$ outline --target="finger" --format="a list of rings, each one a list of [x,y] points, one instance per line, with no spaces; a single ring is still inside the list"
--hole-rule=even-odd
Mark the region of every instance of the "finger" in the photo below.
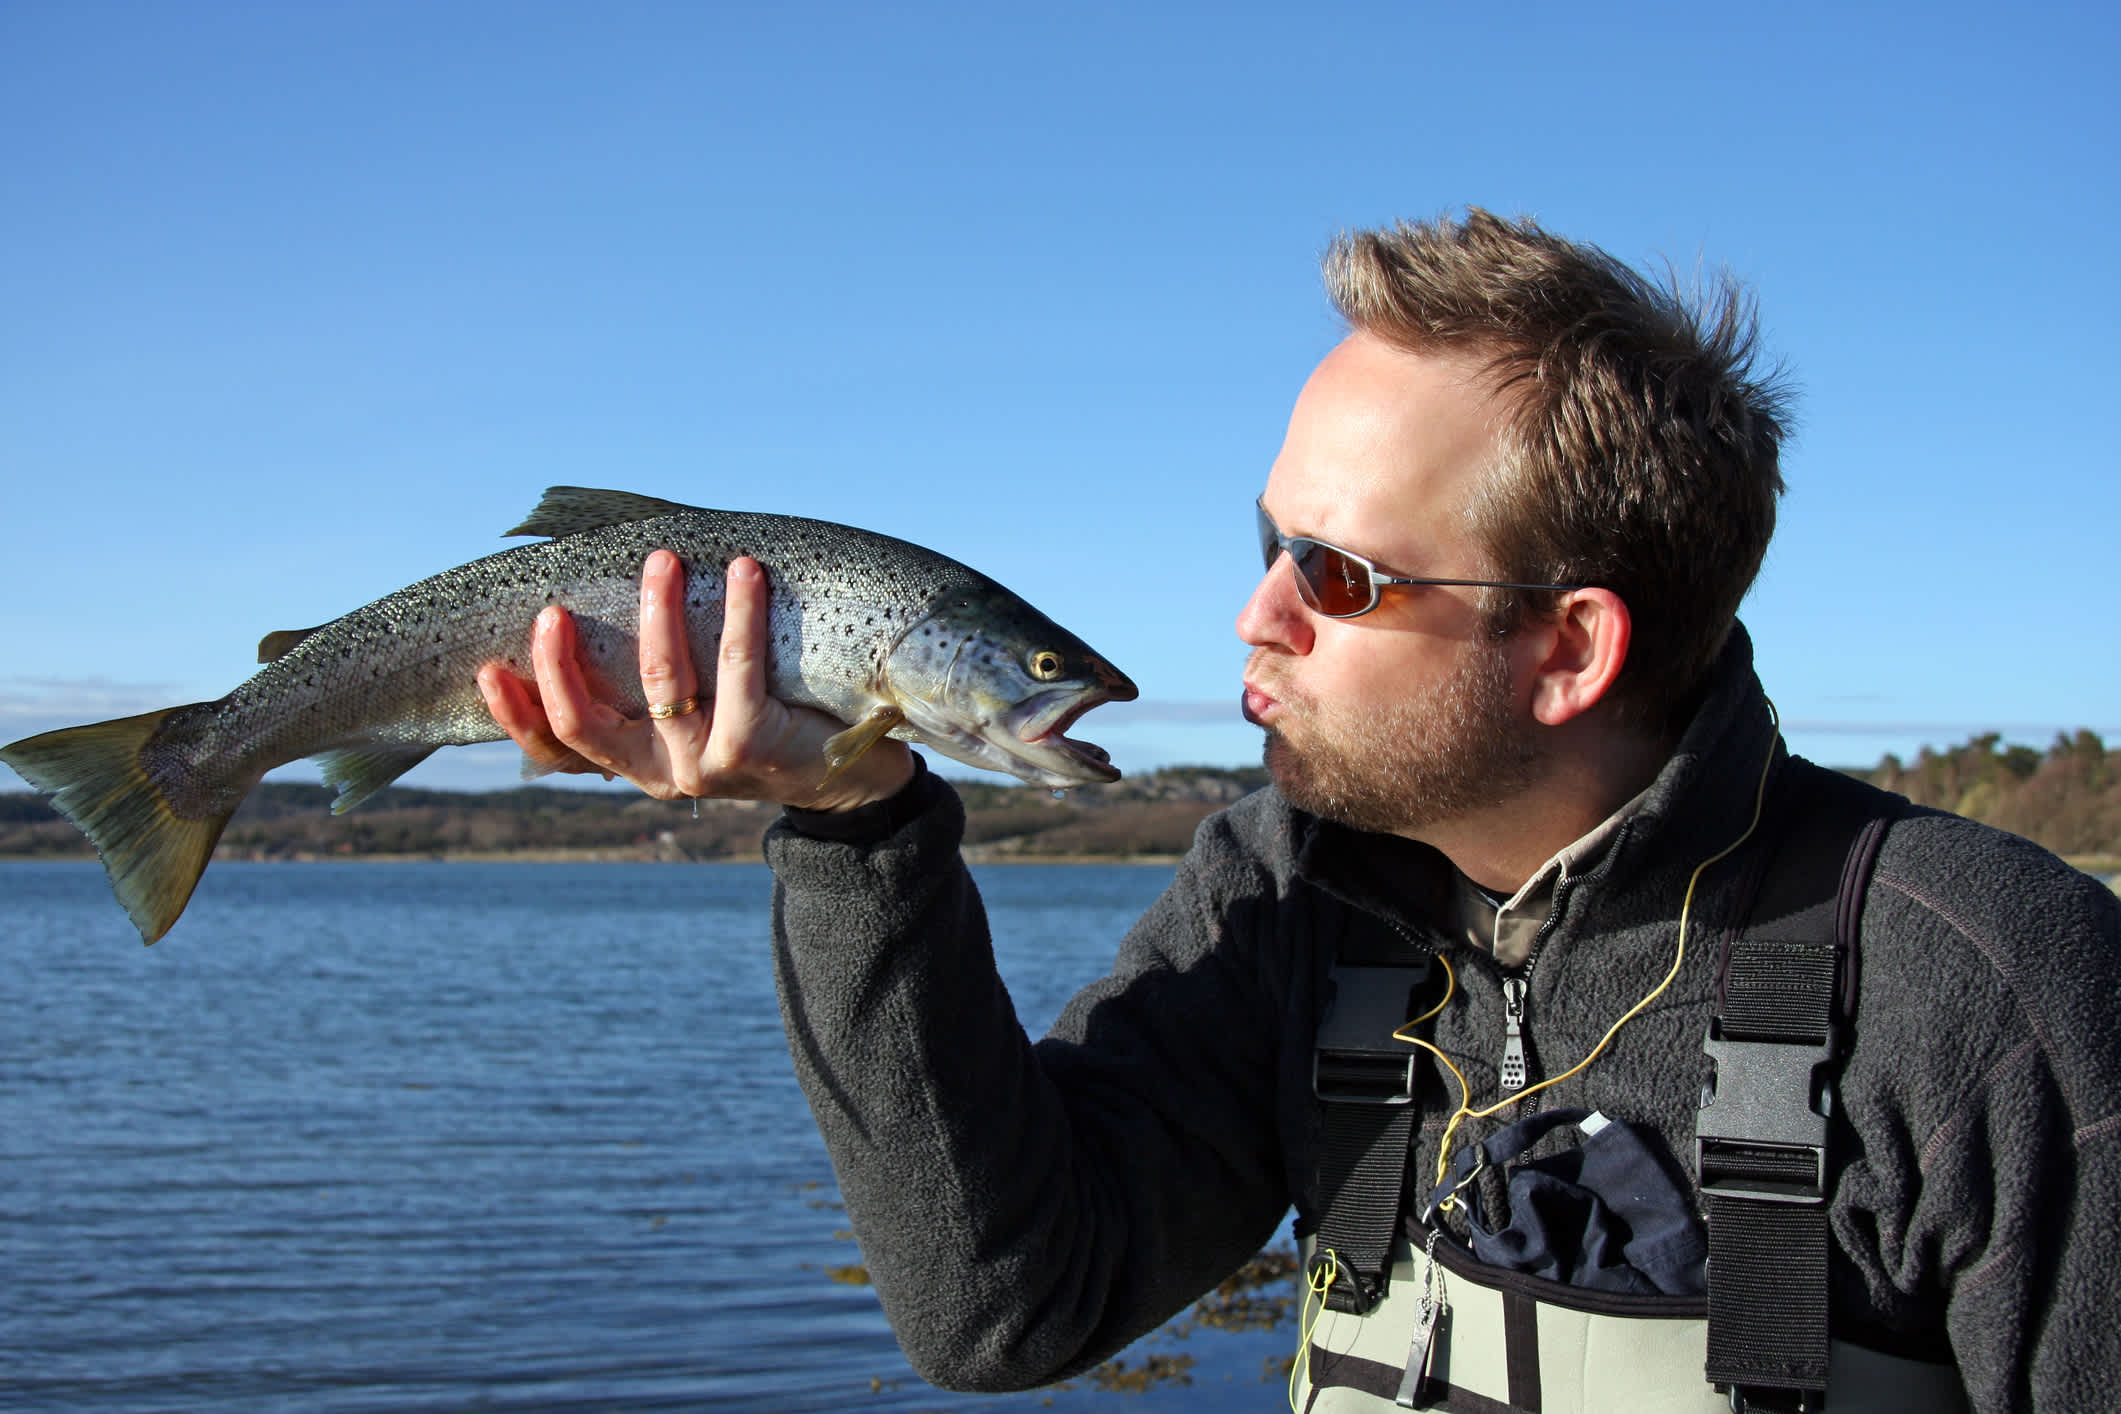
[[[698,686],[690,655],[685,614],[683,564],[674,553],[658,549],[646,559],[641,580],[639,649],[641,682],[649,705],[670,705],[694,694]]]
[[[550,730],[534,685],[520,678],[497,661],[482,666],[476,679],[490,715],[539,772],[554,772],[609,775],[557,740]]]
[[[528,759],[544,771],[583,770],[592,769],[575,753],[553,738],[533,687],[496,662],[482,665],[476,679],[489,714]]]
[[[770,592],[762,567],[752,558],[740,557],[730,562],[726,577],[724,622],[718,647],[714,711],[709,738],[710,754],[723,763],[735,765],[750,760],[767,715],[766,650]]]
[[[683,562],[669,551],[653,551],[644,564],[640,597],[639,663],[642,686],[656,737],[672,767],[672,778],[682,794],[699,785],[698,759],[707,728],[697,706],[674,716],[657,716],[657,712],[697,701],[698,683],[688,643]]]
[[[538,694],[550,730],[556,740],[601,770],[630,775],[627,764],[644,753],[640,742],[648,735],[645,724],[631,721],[592,694],[580,664],[578,639],[571,616],[556,606],[540,611],[533,630],[532,651]]]

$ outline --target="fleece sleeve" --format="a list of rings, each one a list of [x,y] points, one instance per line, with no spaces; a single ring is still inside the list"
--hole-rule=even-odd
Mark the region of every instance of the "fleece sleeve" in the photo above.
[[[824,1137],[872,1280],[910,1362],[942,1387],[993,1390],[1033,1387],[1089,1366],[1157,1325],[1249,1257],[1271,1235],[1289,1200],[1273,1102],[1283,1020],[1256,939],[1191,856],[1171,888],[1131,931],[1114,972],[1072,1002],[1051,1037],[1034,1045],[1023,1033],[995,966],[982,901],[958,852],[963,810],[946,784],[923,774],[898,801],[853,821],[790,813],[767,834],[767,857],[775,872],[775,963],[794,1066]]]
[[[2121,1119],[2111,1115],[2085,1126],[2075,1124],[2035,1042],[2000,1057],[1980,1096],[1930,1141],[1923,1179],[1926,1205],[1951,1204],[1957,1211],[1933,1223],[1949,1286],[1947,1317],[1952,1349],[1976,1411],[2070,1411],[2110,1407],[2121,1358]]]
[[[1983,1414],[2110,1409],[2121,1373],[2121,1017],[2121,921],[2113,894],[2020,841],[1982,838],[1979,850],[1957,846],[1975,828],[1955,821],[1916,820],[1900,858],[1883,862],[1871,907],[1890,940],[1865,965],[1863,996],[1876,1010],[1856,1045],[1877,1057],[1870,1078],[1851,1099],[1884,1122],[1859,1125],[1866,1140],[1850,1173],[1865,1204],[1839,1214],[1844,1247],[1880,1264],[1867,1273],[1880,1308],[1939,1292],[1950,1348],[1973,1408]],[[1959,864],[1953,876],[1908,857],[1929,838],[1942,840],[1934,854]]]

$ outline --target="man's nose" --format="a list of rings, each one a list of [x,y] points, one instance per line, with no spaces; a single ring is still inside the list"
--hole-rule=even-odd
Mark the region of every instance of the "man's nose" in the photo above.
[[[1303,604],[1285,555],[1278,555],[1266,569],[1237,618],[1235,628],[1240,639],[1251,647],[1280,647],[1299,654],[1310,652],[1313,640],[1309,612]]]

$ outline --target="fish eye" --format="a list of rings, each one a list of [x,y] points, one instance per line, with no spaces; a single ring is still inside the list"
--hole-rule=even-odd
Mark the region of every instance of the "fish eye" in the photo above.
[[[1064,670],[1064,661],[1059,653],[1049,650],[1038,650],[1031,654],[1028,661],[1029,672],[1040,681],[1052,681],[1061,677]]]

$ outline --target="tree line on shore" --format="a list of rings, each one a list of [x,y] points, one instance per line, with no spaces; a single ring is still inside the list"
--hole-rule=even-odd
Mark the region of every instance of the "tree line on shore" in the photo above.
[[[344,817],[329,814],[333,791],[322,785],[267,783],[252,792],[224,830],[216,857],[242,859],[555,856],[679,861],[758,857],[762,833],[779,812],[770,806],[730,801],[662,802],[626,790],[535,787],[480,793],[391,787]],[[1062,794],[998,783],[954,781],[967,811],[966,850],[974,858],[1086,856],[1104,858],[1175,855],[1188,845],[1193,829],[1205,815],[1266,783],[1264,770],[1180,766]],[[91,845],[38,794],[0,792],[0,857],[92,857]]]
[[[270,783],[254,791],[223,833],[219,853],[223,858],[280,859],[395,856],[436,857],[535,855],[675,860],[755,858],[773,809],[745,802],[658,802],[627,792],[533,787],[474,794],[393,787],[348,816],[329,814],[329,787]],[[1925,749],[1909,762],[1888,754],[1875,768],[1851,772],[1923,805],[1952,811],[2012,831],[2070,858],[2121,858],[2121,751],[2109,751],[2095,732],[2061,734],[2045,752],[1988,734],[1942,752]],[[975,860],[1172,857],[1185,851],[1201,818],[1267,782],[1261,768],[1174,767],[1063,793],[982,781],[954,782],[967,810],[966,851]],[[34,793],[0,793],[0,856],[60,858],[92,855],[88,842]]]
[[[1948,811],[2021,835],[2067,858],[2121,858],[2121,750],[2110,751],[2096,732],[2082,729],[2058,735],[2045,752],[2021,744],[2005,744],[1998,733],[1987,733],[1941,753],[1923,749],[1910,763],[1888,754],[1874,770],[1857,774],[1918,804]]]

